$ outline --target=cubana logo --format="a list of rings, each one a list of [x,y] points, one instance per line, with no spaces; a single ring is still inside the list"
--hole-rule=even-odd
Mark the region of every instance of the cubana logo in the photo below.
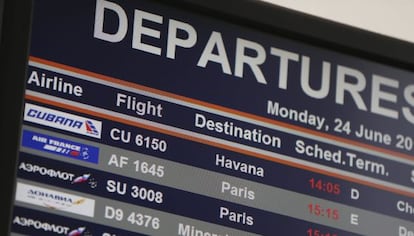
[[[101,139],[102,122],[84,117],[75,115],[68,113],[32,104],[26,103],[25,106],[24,120],[27,121],[46,126],[75,133]]]

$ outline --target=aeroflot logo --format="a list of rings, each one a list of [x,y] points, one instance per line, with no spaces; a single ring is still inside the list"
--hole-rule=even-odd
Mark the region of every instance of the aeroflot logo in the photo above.
[[[69,212],[90,217],[94,217],[95,200],[71,194],[59,191],[41,187],[22,183],[18,182],[16,190],[16,200],[26,203],[44,207],[61,211]]]
[[[24,217],[20,216],[15,216],[13,220],[13,224],[16,225],[23,227],[32,228],[38,231],[50,232],[55,234],[69,236],[83,236],[90,235],[92,234],[88,232],[84,226],[73,229],[67,226],[63,225],[55,224],[47,222]]]
[[[92,235],[87,232],[85,233],[86,228],[84,227],[80,227],[76,229],[70,231],[68,235],[67,233],[67,236],[79,236],[84,235],[84,236],[88,235]]]
[[[67,131],[88,136],[96,138],[101,138],[102,123],[99,121],[63,112],[39,106],[32,104],[26,103],[25,108],[24,120],[43,125]]]
[[[34,174],[42,176],[48,176],[49,178],[62,180],[67,182],[71,184],[84,184],[86,183],[93,189],[97,187],[97,181],[92,177],[90,173],[86,173],[81,175],[76,175],[72,173],[64,171],[48,168],[47,167],[34,164],[31,163],[21,162],[18,167],[19,171],[25,171],[25,172]]]

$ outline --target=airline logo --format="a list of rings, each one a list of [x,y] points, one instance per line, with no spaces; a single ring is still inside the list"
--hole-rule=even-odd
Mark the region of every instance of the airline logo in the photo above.
[[[89,174],[84,174],[75,178],[71,183],[74,184],[78,184],[87,183],[89,184],[91,188],[95,189],[97,186],[97,182],[93,177],[92,179],[91,174],[87,173]]]
[[[101,138],[102,126],[102,122],[84,117],[75,115],[69,113],[63,112],[48,108],[32,104],[26,103],[25,106],[24,120],[27,121],[46,126],[75,133],[96,138]]]
[[[38,150],[60,155],[65,157],[93,163],[97,164],[99,160],[99,148],[89,145],[82,144],[64,139],[42,134],[35,132],[24,130],[22,137],[22,145],[26,147],[32,148]]]
[[[90,217],[94,217],[95,200],[63,192],[41,187],[18,182],[16,189],[16,201],[18,201],[34,205],[45,207],[51,209],[68,212],[76,214]]]
[[[87,227],[80,227],[78,228],[73,230],[68,233],[67,236],[79,236],[84,235],[83,233],[85,232],[86,228]]]
[[[62,180],[67,182],[73,185],[84,184],[88,184],[94,190],[97,186],[97,182],[93,177],[92,178],[90,173],[86,173],[81,175],[76,175],[72,173],[45,167],[46,166],[41,166],[34,164],[26,162],[20,162],[18,169],[25,172],[49,177],[49,178]]]
[[[37,233],[38,234],[43,234],[38,232],[38,231],[42,231],[48,233],[53,233],[58,235],[71,236],[81,236],[92,235],[91,233],[87,231],[86,227],[82,226],[75,229],[70,229],[72,228],[65,225],[55,224],[48,222],[21,216],[15,216],[13,220],[13,224],[18,226],[23,227],[34,229]]]

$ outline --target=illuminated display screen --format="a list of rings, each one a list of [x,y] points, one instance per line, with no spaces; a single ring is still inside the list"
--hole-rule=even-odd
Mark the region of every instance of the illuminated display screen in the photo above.
[[[412,72],[326,49],[199,13],[152,1],[79,0],[69,1],[35,0],[34,4],[20,142],[16,172],[15,197],[11,221],[11,235],[82,235],[86,236],[155,235],[203,236],[260,235],[347,236],[359,235],[414,236],[414,128],[414,81]]]

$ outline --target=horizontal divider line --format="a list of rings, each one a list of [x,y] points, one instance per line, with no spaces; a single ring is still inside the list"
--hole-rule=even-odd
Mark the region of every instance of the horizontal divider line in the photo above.
[[[250,156],[252,156],[285,165],[321,174],[333,177],[379,189],[410,197],[414,197],[414,192],[401,189],[397,187],[392,187],[385,184],[376,183],[357,177],[357,173],[355,177],[348,176],[334,171],[334,170],[328,172],[327,167],[320,165],[322,167],[311,166],[304,164],[281,158],[277,158],[266,154],[229,145],[219,141],[214,141],[204,138],[198,137],[167,129],[160,126],[147,124],[129,119],[119,117],[101,112],[97,112],[93,110],[77,106],[64,103],[57,100],[48,99],[33,95],[25,94],[26,99],[62,108],[109,120],[157,132],[184,139],[224,149]]]
[[[280,121],[274,120],[260,116],[245,112],[221,106],[179,95],[145,86],[111,77],[62,64],[39,58],[30,56],[29,59],[34,62],[43,64],[61,69],[95,78],[101,80],[133,88],[155,94],[187,102],[188,103],[220,111],[225,113],[234,114],[241,117],[245,117],[254,121],[258,121],[275,126],[283,127],[287,129],[296,131],[331,140],[335,140],[336,142],[343,143],[353,146],[374,151],[380,153],[384,153],[396,158],[404,159],[410,161],[414,161],[414,156],[380,147],[379,147],[349,139],[330,134],[325,133]]]

